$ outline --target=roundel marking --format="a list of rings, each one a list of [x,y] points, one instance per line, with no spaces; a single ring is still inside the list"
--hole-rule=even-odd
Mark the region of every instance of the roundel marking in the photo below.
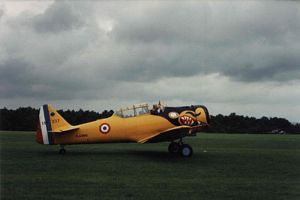
[[[110,125],[106,123],[104,123],[100,125],[99,129],[101,133],[106,134],[110,131]]]

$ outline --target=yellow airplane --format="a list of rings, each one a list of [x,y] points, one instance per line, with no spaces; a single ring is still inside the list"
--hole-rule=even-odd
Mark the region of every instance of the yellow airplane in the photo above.
[[[124,108],[116,111],[104,112],[102,118],[95,121],[73,126],[68,123],[51,105],[44,105],[40,108],[39,117],[39,121],[36,133],[36,141],[41,144],[55,145],[59,144],[61,146],[59,153],[64,154],[66,151],[64,145],[75,144],[100,143],[133,142],[142,143],[152,143],[170,141],[168,149],[170,153],[176,153],[180,154],[184,157],[188,157],[193,154],[193,150],[191,146],[183,143],[182,138],[189,136],[194,136],[208,126],[209,122],[209,114],[207,108],[201,105],[197,105],[178,107],[165,107],[159,103],[154,105],[152,109],[149,109],[148,104],[135,105],[131,107]]]

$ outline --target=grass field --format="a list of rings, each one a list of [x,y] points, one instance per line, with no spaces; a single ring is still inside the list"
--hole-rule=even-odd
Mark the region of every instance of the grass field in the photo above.
[[[194,155],[190,158],[185,158],[167,153],[168,143],[148,144],[104,144],[67,146],[67,155],[58,155],[59,146],[49,146],[36,144],[34,140],[34,134],[30,132],[0,132],[1,152],[1,199],[96,199],[201,199],[205,200],[216,199],[237,199],[241,200],[250,199],[278,200],[283,199],[300,199],[300,136],[292,135],[261,135],[239,134],[200,134],[196,137],[186,139],[185,142],[194,147]]]

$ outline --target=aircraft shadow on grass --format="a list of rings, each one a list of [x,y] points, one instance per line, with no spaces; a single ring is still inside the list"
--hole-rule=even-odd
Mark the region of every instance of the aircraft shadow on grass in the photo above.
[[[113,159],[117,159],[120,157],[124,158],[125,157],[129,159],[132,158],[136,158],[147,159],[155,161],[178,161],[182,160],[180,155],[176,154],[171,154],[167,152],[154,150],[131,150],[125,149],[127,150],[109,151],[80,151],[74,150],[70,151],[66,154],[60,155],[58,156],[56,151],[43,151],[37,152],[39,156],[48,157],[77,158],[77,159],[89,157],[95,157],[99,159],[110,157]],[[201,153],[194,154],[193,158],[189,158],[191,159],[189,162],[193,160],[200,160],[205,163],[205,160],[210,160],[213,158],[211,157],[216,157],[217,155],[208,154],[203,152],[199,152]]]

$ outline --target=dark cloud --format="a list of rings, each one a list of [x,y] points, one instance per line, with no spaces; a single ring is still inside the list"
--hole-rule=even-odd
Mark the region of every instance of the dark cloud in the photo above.
[[[57,34],[47,38],[42,35],[28,34],[27,37],[33,37],[43,44],[34,44],[33,48],[39,48],[37,54],[42,51],[32,62],[46,62],[47,66],[56,65],[60,67],[77,69],[80,63],[88,63],[87,67],[91,68],[101,76],[122,81],[141,82],[153,81],[168,77],[188,77],[195,74],[219,73],[240,81],[282,81],[298,79],[299,67],[299,59],[295,52],[299,52],[300,47],[298,35],[300,35],[299,8],[292,3],[233,2],[229,3],[219,2],[215,3],[201,2],[175,3],[171,2],[130,4],[126,5],[104,4],[98,5],[94,3],[66,2],[56,1],[41,14],[27,18],[30,30],[30,23],[36,31],[43,33],[48,32]],[[100,27],[108,18],[113,22],[111,31],[107,32]],[[133,12],[128,13],[128,8],[132,8]],[[76,59],[77,63],[71,62]]]
[[[67,103],[76,101],[85,104],[98,105],[95,101],[116,103],[121,102],[154,101],[161,98],[178,103],[199,103],[198,99],[217,104],[219,109],[233,102],[242,108],[245,103],[257,103],[257,96],[261,95],[264,105],[276,100],[291,105],[297,98],[294,93],[300,76],[300,37],[300,9],[296,2],[260,2],[256,1],[210,2],[147,2],[92,2],[70,1],[55,1],[45,9],[34,12],[21,12],[17,15],[11,16],[0,9],[1,28],[0,33],[0,98],[9,102],[27,99],[27,103],[62,100]],[[267,92],[277,87],[285,90],[284,97],[272,98],[280,93],[273,92],[270,96],[263,97]],[[289,84],[294,85],[292,90],[287,89]],[[287,98],[294,95],[293,100]]]
[[[255,82],[262,81],[269,81],[271,80],[280,82],[288,80],[299,79],[300,71],[300,60],[297,52],[287,51],[289,52],[283,52],[277,56],[272,56],[272,60],[268,60],[264,62],[262,61],[248,60],[248,64],[246,64],[238,70],[229,67],[225,72],[228,76],[233,77],[238,80],[245,81]],[[263,56],[257,58],[264,60]]]
[[[195,5],[187,3],[177,4],[162,3],[161,7],[151,7],[138,15],[120,16],[113,35],[117,41],[125,43],[129,46],[129,51],[134,50],[138,53],[135,66],[125,68],[123,72],[129,74],[139,73],[143,80],[149,81],[149,75],[154,78],[177,76],[189,76],[196,73],[213,73],[218,72],[241,81],[260,81],[264,80],[275,81],[284,81],[298,78],[299,68],[299,57],[293,52],[299,52],[300,19],[299,8],[293,3],[287,3],[279,2],[274,4],[270,2],[265,3],[253,2],[249,4],[240,2],[211,4],[203,2]],[[133,80],[140,80],[133,76],[127,76],[126,79]],[[281,76],[282,72],[291,74],[289,76]],[[134,45],[141,49],[130,48]]]
[[[44,13],[37,15],[32,19],[33,27],[34,27],[36,31],[41,32],[48,33],[46,32],[55,33],[63,31],[70,31],[70,30],[78,28],[83,25],[83,22],[81,17],[73,7],[72,4],[64,1],[60,2],[61,1],[56,1],[51,5],[50,5]]]
[[[136,12],[135,15],[124,16],[128,13],[123,13],[119,16],[115,32],[116,37],[120,39],[130,40],[130,42],[141,42],[150,43],[158,41],[162,43],[181,43],[188,44],[190,41],[192,44],[199,43],[203,46],[223,46],[227,45],[232,46],[256,41],[259,39],[268,39],[274,42],[278,39],[283,39],[288,34],[292,34],[289,36],[297,36],[300,30],[299,23],[299,9],[296,3],[277,2],[277,3],[268,2],[264,3],[256,2],[223,2],[211,3],[207,2],[181,3],[162,2],[157,6],[150,6],[142,12]]]
[[[53,67],[47,68],[43,68],[39,66],[36,66],[22,59],[12,59],[0,64],[1,73],[0,74],[0,97],[5,99],[22,97],[25,98],[34,98],[51,100],[56,99],[62,99],[69,100],[73,98],[97,98],[99,94],[91,92],[96,89],[106,95],[109,93],[108,86],[113,87],[114,82],[107,80],[88,79],[93,76],[89,73],[85,79],[85,72],[79,74],[69,71],[66,69],[61,69]],[[105,84],[96,84],[103,81]]]

